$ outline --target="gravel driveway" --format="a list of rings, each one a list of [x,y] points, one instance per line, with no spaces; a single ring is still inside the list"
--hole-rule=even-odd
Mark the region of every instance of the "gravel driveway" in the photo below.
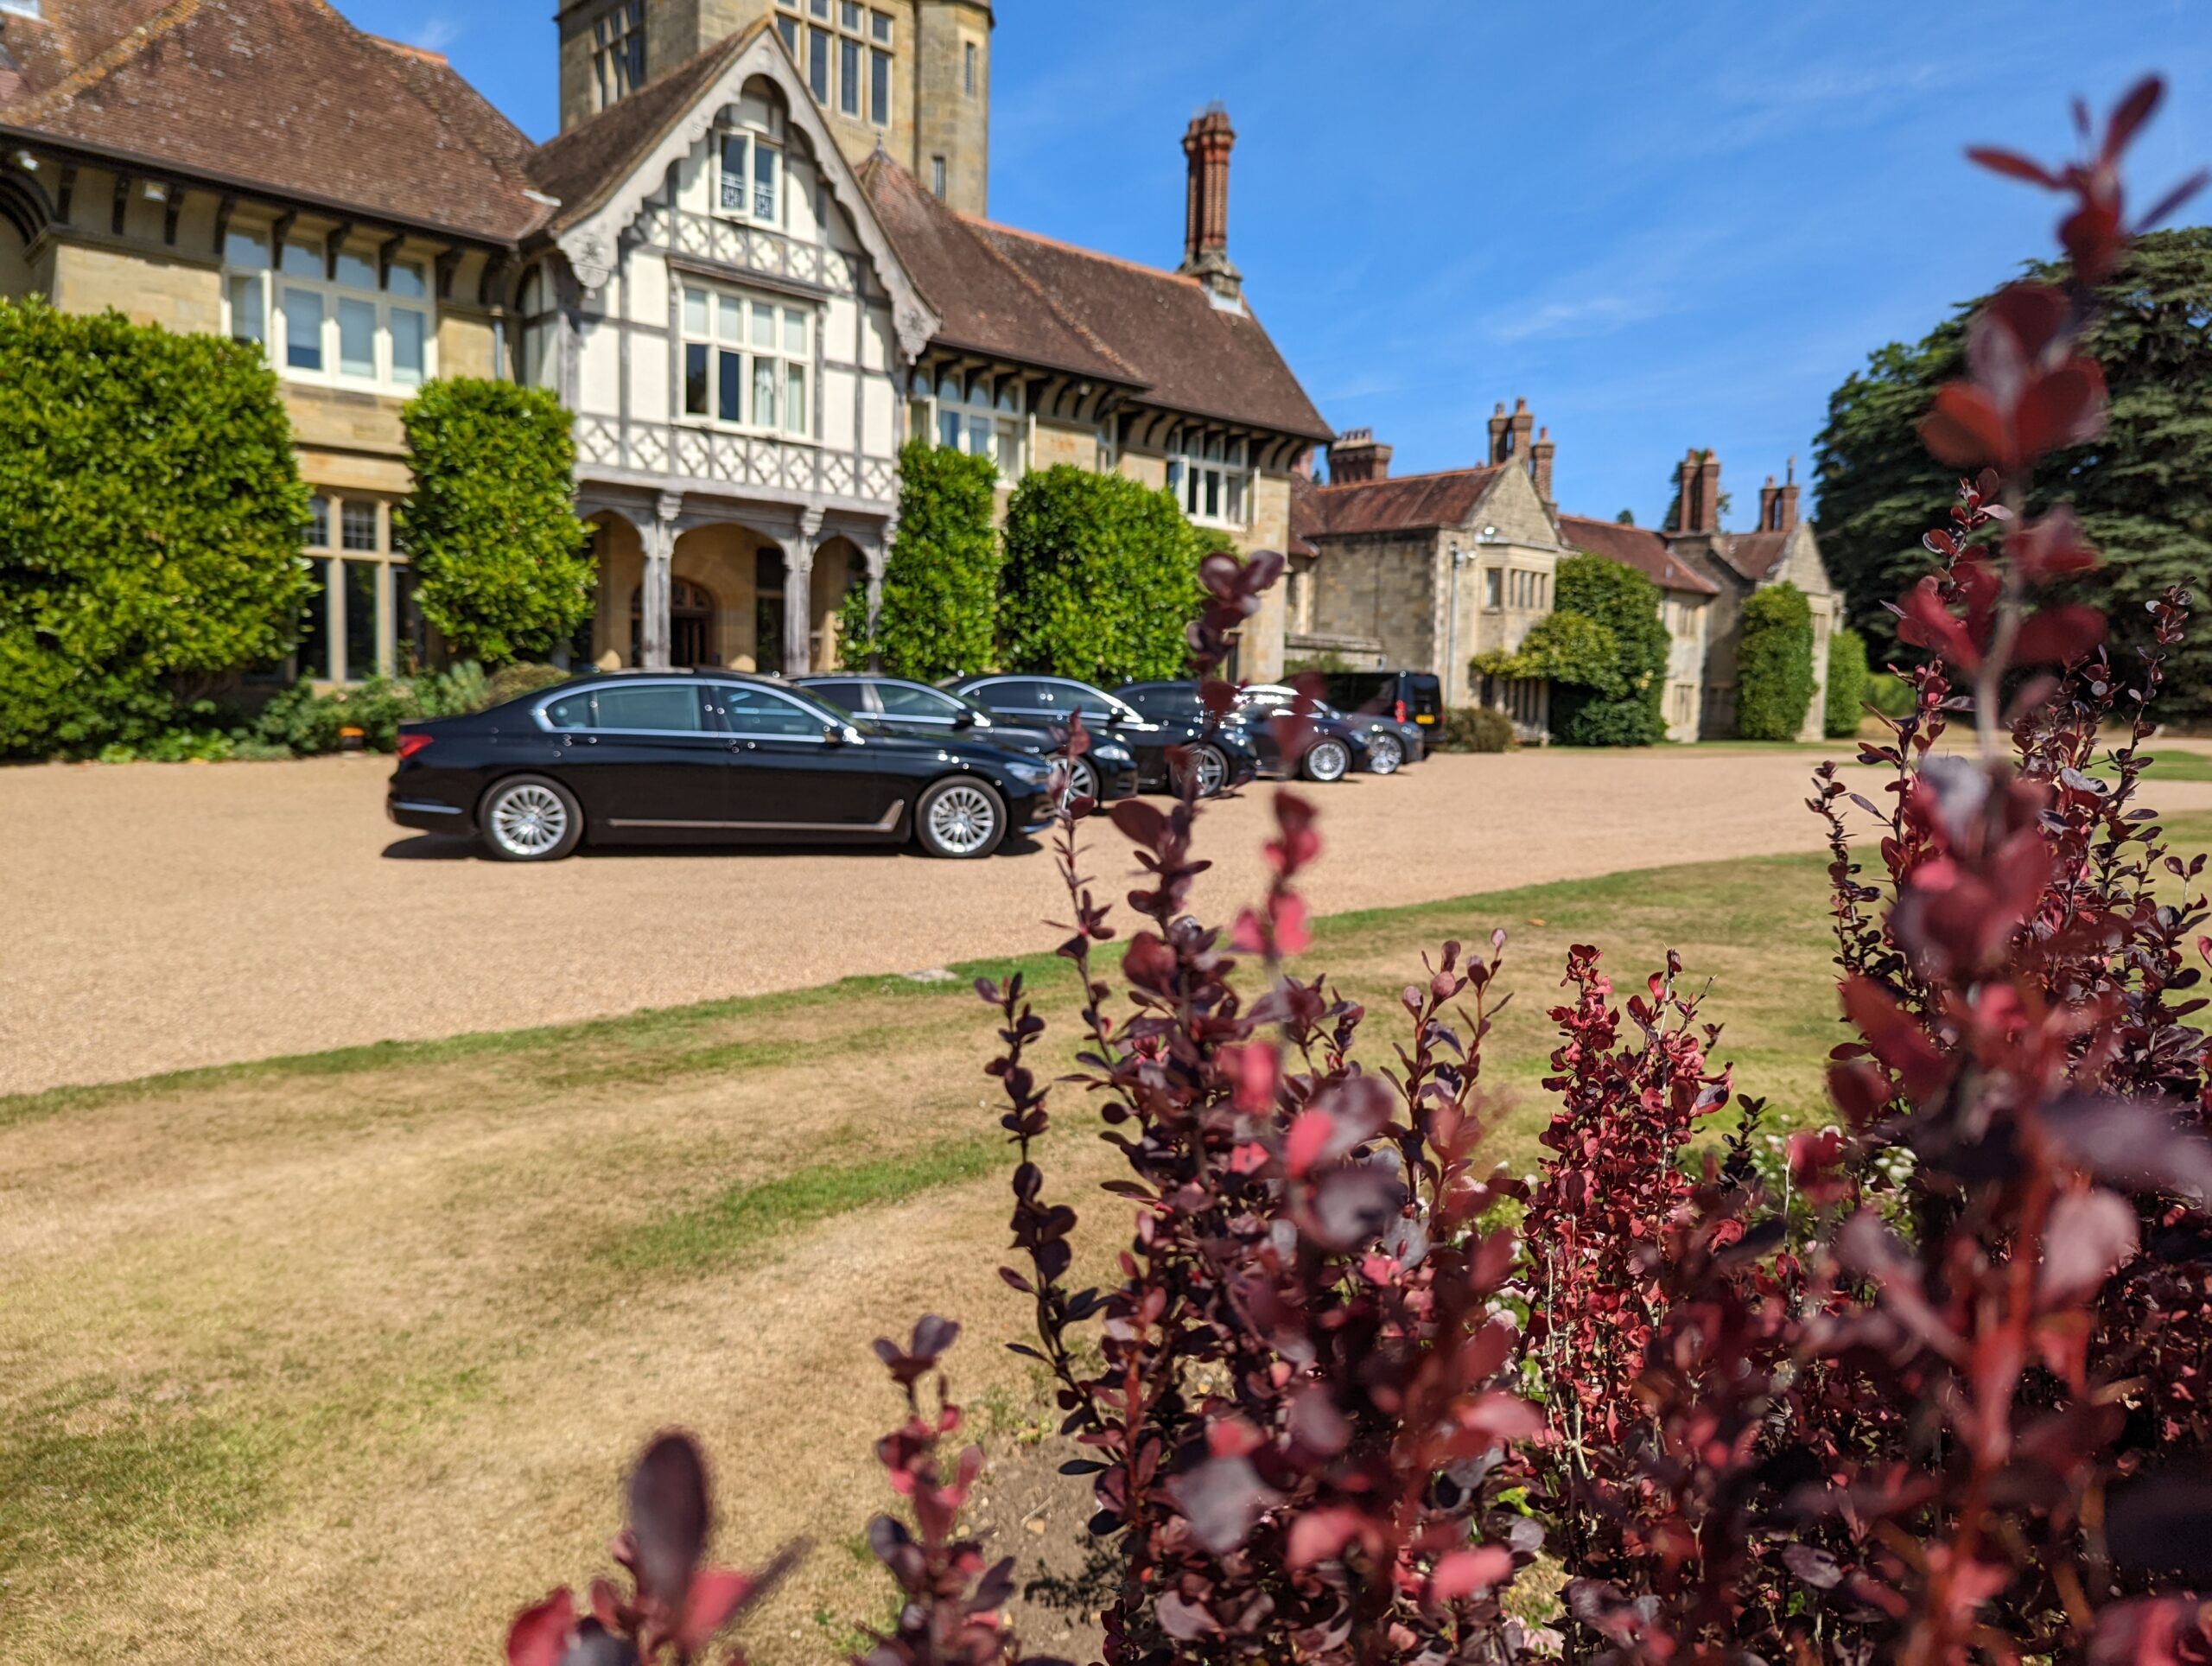
[[[358,1044],[563,1021],[1050,947],[1058,938],[1044,920],[1065,917],[1048,852],[1041,844],[980,864],[939,863],[907,853],[849,851],[587,854],[551,868],[519,868],[479,860],[473,847],[392,829],[381,812],[388,761],[356,756],[287,764],[29,767],[0,770],[7,906],[0,912],[0,1093]],[[1813,754],[1671,751],[1631,755],[1560,753],[1443,756],[1393,779],[1362,778],[1318,791],[1327,851],[1309,892],[1320,912],[1391,905],[1690,860],[1817,847],[1817,827],[1802,805]],[[1264,786],[1209,815],[1201,845],[1220,866],[1201,886],[1200,907],[1216,912],[1257,892],[1268,793]],[[1102,825],[1089,869],[1116,896],[1130,867],[1120,836]],[[2212,787],[2174,785],[2160,796],[2167,809],[2212,806]]]

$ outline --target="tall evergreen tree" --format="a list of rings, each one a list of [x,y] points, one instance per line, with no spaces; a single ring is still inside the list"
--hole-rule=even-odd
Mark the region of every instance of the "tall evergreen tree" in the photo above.
[[[2152,232],[2138,241],[2126,265],[2099,293],[2101,309],[2085,348],[2102,363],[2112,397],[2106,436],[2063,455],[2037,475],[2031,507],[2070,500],[2107,565],[2080,582],[2080,595],[2109,614],[2120,646],[2139,646],[2150,633],[2145,604],[2171,584],[2192,586],[2204,603],[2212,582],[2212,227]],[[1819,520],[1823,555],[1878,664],[1897,657],[1892,618],[1884,608],[1931,566],[1920,535],[1942,522],[1957,480],[1926,455],[1916,429],[1939,385],[1964,375],[1966,321],[1987,297],[1966,304],[1916,344],[1891,343],[1878,351],[1834,392],[1818,451]],[[2212,631],[2202,631],[2170,662],[2169,716],[2199,721],[2212,715]]]

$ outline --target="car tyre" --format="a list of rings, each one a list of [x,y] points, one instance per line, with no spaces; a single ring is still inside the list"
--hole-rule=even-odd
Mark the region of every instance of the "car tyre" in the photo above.
[[[917,840],[929,855],[947,860],[975,860],[991,855],[1003,842],[1008,829],[1008,817],[1003,798],[988,783],[970,776],[955,776],[937,782],[925,791],[916,806],[914,823]]]
[[[1185,770],[1196,777],[1198,798],[1207,800],[1219,795],[1230,784],[1230,768],[1228,758],[1220,748],[1210,743],[1201,742],[1186,748],[1185,763],[1180,769],[1171,770],[1171,785],[1179,796]]]
[[[1395,774],[1406,763],[1404,745],[1397,737],[1385,733],[1378,732],[1370,735],[1369,769],[1379,776]]]
[[[1324,737],[1311,747],[1301,761],[1301,772],[1309,781],[1324,784],[1341,781],[1351,771],[1351,756],[1349,748],[1342,741],[1332,737]]]
[[[1087,757],[1079,757],[1068,760],[1067,791],[1071,798],[1087,798],[1096,803],[1101,800],[1100,781],[1095,767]]]
[[[499,781],[486,792],[479,807],[478,823],[485,846],[495,860],[518,862],[556,862],[573,854],[582,840],[586,826],[580,805],[571,792],[556,781],[537,775],[519,775]]]

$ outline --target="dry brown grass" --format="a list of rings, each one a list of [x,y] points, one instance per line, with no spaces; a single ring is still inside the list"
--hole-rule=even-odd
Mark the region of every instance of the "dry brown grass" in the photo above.
[[[931,1309],[963,1319],[957,1387],[1001,1435],[1034,1404],[1026,1368],[1000,1349],[1025,1316],[995,1275],[1007,1210],[987,1079],[988,1017],[963,986],[884,980],[511,1036],[385,1048],[0,1103],[0,1248],[10,1269],[0,1328],[0,1661],[271,1662],[490,1660],[517,1605],[602,1567],[623,1466],[652,1430],[677,1422],[702,1434],[721,1475],[724,1553],[742,1560],[805,1534],[818,1548],[753,1634],[764,1662],[827,1661],[856,1622],[882,1615],[887,1587],[859,1554],[858,1533],[885,1497],[868,1447],[895,1411],[867,1345]],[[1604,943],[1625,978],[1670,945],[1706,974],[1744,1085],[1796,1118],[1816,1115],[1830,1011],[1816,861],[1773,858],[1630,874],[1326,922],[1315,957],[1375,1010],[1372,1057],[1395,1038],[1394,999],[1426,944],[1509,928],[1516,1002],[1494,1046],[1492,1080],[1523,1104],[1501,1138],[1503,1155],[1533,1162],[1548,998],[1569,941]],[[1069,1099],[1048,1156],[1056,1190],[1077,1199],[1109,1168]],[[1046,965],[1043,1005],[1065,1037],[1070,985]],[[1093,1212],[1099,1236],[1120,1224],[1117,1205]]]

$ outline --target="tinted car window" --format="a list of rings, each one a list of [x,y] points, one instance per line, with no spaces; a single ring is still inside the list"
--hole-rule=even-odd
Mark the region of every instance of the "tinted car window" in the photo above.
[[[864,685],[856,682],[810,682],[804,685],[810,696],[836,706],[850,714],[866,714],[869,709]]]
[[[876,684],[877,694],[887,715],[951,720],[964,708],[953,697],[936,690],[909,685],[887,683]]]
[[[1395,675],[1387,673],[1336,673],[1328,675],[1325,682],[1330,704],[1342,710],[1376,711],[1390,706],[1396,699]]]
[[[1435,715],[1442,712],[1441,680],[1433,674],[1410,674],[1404,678],[1409,711]]]
[[[1196,717],[1201,711],[1201,703],[1194,693],[1178,689],[1154,688],[1128,691],[1121,697],[1144,716],[1154,720]]]
[[[1127,703],[1093,688],[1076,684],[1045,685],[1056,697],[1056,703],[1061,709],[1079,710],[1087,721],[1097,722],[1119,722],[1129,721],[1133,710]]]
[[[820,738],[823,728],[823,717],[769,690],[741,686],[728,686],[716,691],[728,731],[740,734]]]
[[[696,689],[676,685],[649,685],[632,687],[602,687],[594,692],[598,729],[663,732],[701,732],[705,726],[700,701]]]
[[[1052,685],[1028,679],[1001,679],[975,689],[973,696],[992,709],[1046,710],[1070,710],[1070,703]]]
[[[550,726],[557,730],[583,730],[592,727],[591,694],[586,691],[568,696],[550,703],[543,709],[545,718]]]

